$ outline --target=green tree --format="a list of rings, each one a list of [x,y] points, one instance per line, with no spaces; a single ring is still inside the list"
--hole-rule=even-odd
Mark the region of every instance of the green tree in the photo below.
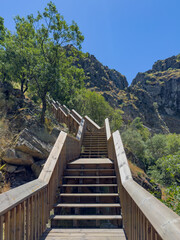
[[[76,92],[74,96],[74,97],[69,104],[70,108],[73,108],[83,116],[87,115],[88,116],[98,124],[102,127],[104,125],[104,121],[107,116],[110,120],[111,127],[113,127],[117,129],[119,129],[122,123],[122,118],[119,110],[114,110],[104,98],[103,96],[96,92],[93,92],[89,90],[84,89],[80,89],[82,90]]]
[[[16,30],[15,34],[10,33],[6,28],[4,31],[3,38],[0,44],[1,46],[1,64],[1,72],[2,80],[8,80],[18,82],[20,83],[22,95],[26,92],[28,88],[28,83],[32,78],[33,69],[36,63],[34,60],[33,50],[35,46],[35,41],[34,37],[35,35],[35,31],[33,27],[32,21],[28,21],[23,18],[17,16],[15,19],[16,26]]]
[[[34,30],[35,30],[36,50],[34,54],[36,55],[36,65],[34,73],[33,81],[36,87],[36,92],[42,102],[41,122],[44,123],[44,117],[46,109],[46,97],[47,93],[52,91],[57,85],[59,81],[63,81],[71,75],[71,78],[75,73],[75,69],[70,68],[74,60],[73,56],[67,57],[66,50],[64,46],[71,43],[75,45],[79,49],[81,48],[81,44],[84,39],[76,23],[73,21],[71,25],[67,24],[63,17],[57,10],[54,4],[50,1],[42,14],[39,11],[37,18],[34,18],[32,15],[27,17],[29,22],[33,22]],[[67,72],[67,68],[69,71]]]
[[[67,24],[63,17],[57,10],[54,4],[50,2],[41,14],[39,11],[37,17],[30,15],[25,18],[20,18],[18,15],[15,19],[16,27],[15,35],[6,30],[5,39],[1,43],[0,49],[3,57],[0,61],[1,66],[1,78],[4,78],[19,82],[21,85],[21,91],[23,95],[26,92],[29,86],[31,91],[41,99],[42,104],[41,123],[44,123],[44,119],[46,108],[46,97],[47,93],[53,93],[55,88],[62,89],[62,86],[67,88],[63,90],[69,94],[75,91],[74,88],[83,85],[83,71],[72,66],[76,59],[76,55],[80,53],[81,44],[84,38],[74,20],[71,25]],[[73,51],[73,54],[68,54],[65,46],[69,44],[72,44],[78,48],[72,48],[68,51]],[[3,29],[3,22],[0,18],[0,30]],[[12,71],[9,71],[10,67]],[[9,67],[7,67],[9,62]]]
[[[160,158],[156,161],[156,165],[155,165],[152,167],[151,167],[149,172],[154,179],[158,182],[164,185],[170,186],[176,184],[180,185],[180,152],[174,155],[170,155]]]
[[[141,134],[137,131],[130,128],[129,127],[126,131],[122,132],[121,136],[122,136],[123,143],[127,149],[128,148],[131,152],[132,151],[136,157],[142,159],[140,160],[144,160],[145,156],[145,143],[142,138]],[[146,165],[146,162],[145,163]]]
[[[156,134],[146,142],[146,149],[148,160],[148,164],[151,165],[155,164],[156,161],[160,158],[166,155],[167,154],[166,147],[166,136],[162,134]]]
[[[131,128],[138,131],[142,137],[142,140],[145,141],[149,139],[150,135],[150,134],[149,130],[145,127],[144,126],[140,118],[141,117],[138,117],[134,119],[130,125],[130,129]]]

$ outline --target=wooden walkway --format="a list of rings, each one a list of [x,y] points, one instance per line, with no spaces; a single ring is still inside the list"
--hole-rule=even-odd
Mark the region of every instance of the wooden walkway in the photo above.
[[[92,151],[92,141],[89,140],[89,136],[84,138],[83,143],[88,150],[84,151],[81,155],[81,158],[67,164],[63,174],[62,183],[60,190],[57,204],[54,207],[54,213],[51,217],[51,228],[49,229],[42,235],[41,240],[57,240],[59,239],[68,240],[125,240],[126,238],[122,226],[121,206],[119,200],[119,195],[117,191],[117,181],[113,162],[106,157],[102,158],[102,156],[107,156],[107,145],[104,144],[106,138],[105,134],[101,133],[100,138],[97,133],[94,137],[91,133],[91,138],[95,138],[97,144],[96,149]],[[101,147],[103,141],[103,152],[98,150]]]
[[[47,230],[43,235],[40,240],[126,240],[126,238],[123,229],[49,229],[51,230]]]

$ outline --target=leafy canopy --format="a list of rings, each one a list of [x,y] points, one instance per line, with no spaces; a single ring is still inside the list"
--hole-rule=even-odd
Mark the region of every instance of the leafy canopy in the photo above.
[[[16,32],[13,34],[6,30],[4,35],[3,20],[0,18],[0,40],[1,38],[0,49],[2,53],[0,58],[1,78],[7,81],[7,80],[19,82],[21,86],[21,91],[23,95],[30,87],[30,91],[36,96],[41,99],[42,105],[41,122],[44,123],[44,116],[46,109],[46,96],[48,92],[53,93],[55,88],[59,90],[63,88],[69,94],[72,89],[77,87],[82,88],[84,75],[82,69],[79,69],[72,66],[76,59],[78,53],[80,56],[81,43],[83,42],[84,38],[79,29],[78,25],[73,20],[71,25],[67,24],[63,16],[59,13],[54,4],[50,1],[42,13],[38,12],[37,16],[29,15],[26,18],[17,16],[15,19],[16,27]],[[69,49],[74,53],[68,56],[65,46],[69,44],[72,44],[78,48]],[[78,84],[74,83],[78,80]]]

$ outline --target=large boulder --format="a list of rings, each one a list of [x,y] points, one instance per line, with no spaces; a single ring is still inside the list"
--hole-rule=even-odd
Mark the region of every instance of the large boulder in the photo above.
[[[51,150],[53,145],[50,143],[43,141],[32,133],[29,129],[25,128],[19,135],[16,144],[15,149],[28,154],[36,158],[43,159],[47,158]]]
[[[17,166],[6,164],[6,165],[3,169],[5,172],[10,173],[14,173],[16,171],[17,167]]]
[[[32,166],[31,164],[31,168],[36,178],[38,178],[41,171],[46,161],[47,160],[43,160],[35,162]]]
[[[28,154],[14,149],[7,149],[5,152],[3,157],[1,158],[7,163],[17,165],[31,165],[35,162],[34,161],[31,155]]]

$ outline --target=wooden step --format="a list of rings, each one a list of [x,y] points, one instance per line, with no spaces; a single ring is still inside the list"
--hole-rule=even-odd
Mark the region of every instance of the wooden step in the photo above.
[[[120,195],[117,193],[61,193],[60,196],[63,197],[117,197]]]
[[[112,203],[106,204],[108,203],[104,203],[96,204],[98,203],[93,204],[92,202],[92,204],[84,203],[60,203],[56,205],[53,207],[64,208],[119,208],[120,206],[120,204],[118,203]]]
[[[117,184],[63,184],[62,187],[117,187]]]
[[[88,159],[90,158],[86,159],[82,159],[80,158],[78,159],[73,161],[67,164],[70,165],[74,165],[79,164],[83,165],[88,164],[98,164],[96,165],[103,164],[112,164],[113,166],[113,163],[110,159],[106,158]]]
[[[47,229],[40,239],[41,240],[126,240],[125,233],[124,235],[124,231],[122,228],[112,229],[99,229],[95,228],[87,229],[55,229],[51,228],[53,229]]]
[[[86,169],[84,168],[80,169],[76,168],[78,169],[67,169],[64,171],[69,172],[78,172],[76,171],[85,172],[90,172],[94,171],[92,172],[98,171],[96,172],[107,171],[105,172],[110,171],[111,172],[116,170],[112,169],[98,169],[100,168],[92,169]]]
[[[81,158],[89,158],[87,157],[91,158],[104,157],[108,156],[106,155],[108,154],[93,154],[95,155],[91,154],[81,154],[81,156],[80,154]]]
[[[79,175],[83,176],[102,175],[100,176],[107,175],[111,175],[111,176],[113,175],[114,177],[115,173],[115,170],[113,169],[100,169],[102,170],[96,169],[66,169],[65,171],[65,175],[68,176]]]
[[[56,220],[122,220],[122,216],[120,215],[56,215],[51,218],[51,219]]]
[[[65,176],[62,178],[67,179],[79,179],[77,178],[82,179],[103,179],[101,178],[106,179],[108,179],[106,178],[111,179],[116,179],[116,176]]]
[[[89,149],[86,148],[82,151],[85,152],[90,152],[94,153],[101,152],[99,153],[104,152],[106,152],[106,154],[108,150],[106,149],[95,149],[87,148]]]

